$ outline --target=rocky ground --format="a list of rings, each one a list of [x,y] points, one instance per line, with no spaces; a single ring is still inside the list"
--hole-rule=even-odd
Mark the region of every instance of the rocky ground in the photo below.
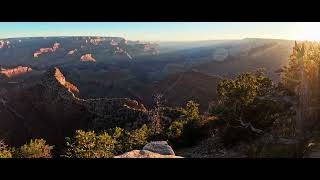
[[[217,138],[212,137],[200,142],[199,144],[192,146],[194,147],[183,148],[176,151],[176,154],[187,158],[243,158],[247,156],[245,153],[241,151],[240,147],[236,148],[228,149],[224,148],[223,145],[218,142]]]

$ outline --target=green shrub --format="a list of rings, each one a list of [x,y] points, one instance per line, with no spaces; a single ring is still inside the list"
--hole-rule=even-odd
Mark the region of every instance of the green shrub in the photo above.
[[[195,144],[203,138],[206,133],[207,132],[203,132],[203,129],[201,125],[197,121],[193,120],[190,121],[174,121],[169,127],[166,132],[167,138],[167,139],[171,145],[175,147],[190,146]]]
[[[162,108],[158,108],[157,117],[156,116],[158,123],[157,121],[156,126],[155,128],[155,123],[152,123],[148,124],[149,130],[150,128],[149,135],[149,139],[153,141],[159,141],[166,140],[167,138],[167,133],[168,129],[173,122],[181,118],[185,113],[184,109],[179,107],[160,107]]]
[[[162,117],[166,117],[170,119],[177,119],[181,117],[184,113],[184,109],[183,108],[175,107],[176,108],[170,107],[163,107],[161,110],[161,115]],[[164,118],[163,120],[162,118],[162,126],[163,124]]]
[[[118,127],[111,129],[103,133],[97,134],[93,131],[86,132],[81,130],[77,130],[73,138],[66,138],[66,151],[63,157],[76,158],[107,158],[112,157],[115,155],[136,149],[141,149],[144,145],[148,143],[149,134],[149,130],[147,126],[143,125],[142,127],[134,130],[129,131]]]
[[[122,128],[118,127],[117,127],[107,130],[107,133],[111,135],[114,140],[115,144],[114,145],[114,154],[117,155],[115,154],[120,154],[125,152],[124,143],[124,136],[126,131]]]
[[[9,150],[7,145],[1,140],[0,141],[0,158],[12,158],[12,154],[10,150]]]
[[[199,108],[199,104],[196,103],[192,101],[189,101],[186,106],[185,108],[180,108],[181,116],[177,119],[171,122],[171,123],[167,129],[166,127],[165,134],[167,139],[172,146],[177,147],[184,146],[188,146],[192,145],[201,140],[204,134],[208,134],[203,132],[204,129],[202,128],[205,124],[206,123],[202,122],[203,118],[200,117]]]
[[[42,139],[31,139],[29,143],[23,145],[17,149],[14,150],[14,157],[21,158],[50,158],[52,157],[51,150],[52,150],[54,146],[49,146],[51,145],[46,144],[46,141]]]
[[[121,139],[123,137],[124,129],[120,128],[121,127],[117,127],[113,129],[109,132],[113,132],[111,133],[113,138],[117,140]]]
[[[152,130],[153,126],[151,124],[151,130],[149,134],[149,139],[153,141],[164,140],[168,141],[171,145],[176,147],[192,145],[201,140],[204,136],[209,134],[208,131],[207,120],[210,118],[203,118],[200,114],[199,109],[199,105],[193,101],[188,101],[185,107],[174,107],[176,108],[168,107],[161,107],[158,113],[161,127],[159,132],[154,134]]]
[[[218,100],[210,106],[209,111],[212,115],[216,116],[221,120],[225,121],[225,125],[220,132],[224,142],[227,145],[236,143],[240,141],[250,141],[255,138],[270,130],[273,125],[277,120],[289,118],[292,114],[290,111],[291,104],[279,97],[280,91],[272,82],[269,78],[265,76],[261,70],[254,73],[244,73],[233,79],[227,79],[220,81],[217,88],[218,96]]]
[[[176,121],[172,122],[172,123],[167,130],[167,135],[168,139],[172,141],[177,140],[182,136],[185,123],[181,121]]]
[[[96,135],[94,131],[90,131],[86,132],[81,130],[77,130],[73,138],[66,138],[66,153],[63,157],[76,158],[105,158],[112,157],[114,154],[115,146],[116,142],[114,138],[107,133],[101,133],[100,135]]]
[[[121,142],[124,142],[124,148],[127,152],[128,151],[135,149],[141,149],[144,145],[148,143],[149,131],[148,127],[144,124],[141,128],[130,131],[128,131],[125,133],[124,140]]]
[[[188,101],[186,106],[183,112],[184,112],[185,117],[186,121],[193,120],[199,120],[200,117],[199,112],[199,104],[198,104],[193,101]]]
[[[0,158],[12,158],[12,156],[11,152],[7,150],[8,151],[1,151],[0,154]]]

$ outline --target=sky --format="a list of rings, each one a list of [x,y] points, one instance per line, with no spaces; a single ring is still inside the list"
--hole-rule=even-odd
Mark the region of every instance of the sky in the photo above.
[[[153,41],[184,41],[207,40],[223,40],[232,39],[255,38],[291,39],[292,40],[320,40],[320,23],[285,22],[0,22],[0,38],[26,37],[43,36],[114,36],[123,37],[130,40]]]

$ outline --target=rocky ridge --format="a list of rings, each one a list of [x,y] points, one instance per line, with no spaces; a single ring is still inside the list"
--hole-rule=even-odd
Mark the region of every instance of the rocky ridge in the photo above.
[[[41,137],[45,139],[50,143],[56,145],[58,149],[63,145],[66,137],[71,137],[75,131],[79,129],[86,130],[93,130],[98,131],[118,126],[129,129],[137,127],[145,123],[149,122],[150,118],[147,109],[140,103],[134,100],[127,98],[109,98],[83,99],[78,96],[81,92],[75,85],[67,81],[65,77],[62,73],[59,68],[55,67],[40,75],[42,77],[33,82],[27,80],[12,90],[7,90],[3,89],[3,106],[0,106],[0,117],[5,120],[0,122],[0,132],[6,132],[6,134],[0,134],[2,137],[7,139],[10,145],[19,145],[31,138]]]
[[[33,57],[37,57],[36,58],[43,54],[51,52],[55,52],[60,46],[60,43],[54,43],[52,48],[41,48],[33,54]]]
[[[69,82],[65,80],[64,76],[59,69],[55,67],[48,74],[43,80],[43,84],[47,86],[57,90],[57,94],[59,94],[62,98],[73,101],[75,103],[83,107],[91,114],[93,118],[94,124],[92,128],[97,129],[107,126],[113,126],[120,125],[126,127],[130,127],[136,122],[145,122],[149,119],[148,116],[147,110],[144,105],[134,100],[127,98],[107,98],[85,99],[81,99],[76,96],[80,93],[76,86]],[[100,128],[97,124],[102,123]],[[60,85],[64,88],[59,88]]]
[[[5,75],[7,77],[11,77],[27,73],[32,71],[32,68],[28,67],[19,66],[14,68],[8,69],[2,69],[0,70],[0,74]]]

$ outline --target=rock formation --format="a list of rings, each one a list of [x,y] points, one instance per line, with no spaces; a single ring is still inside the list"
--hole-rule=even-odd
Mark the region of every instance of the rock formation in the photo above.
[[[113,158],[184,158],[180,156],[176,156],[172,148],[168,145],[166,141],[155,141],[149,143],[144,146],[143,150],[135,150],[128,152],[125,153],[121,155],[116,156]]]
[[[87,62],[91,62],[89,61],[96,62],[96,61],[92,56],[92,54],[86,54],[84,55],[83,55],[80,57],[80,61]]]
[[[4,41],[0,41],[0,48],[4,48],[5,46],[5,42]]]
[[[98,45],[104,41],[105,41],[105,39],[100,37],[98,37],[90,39],[90,43],[97,46]]]
[[[149,120],[147,110],[144,105],[128,98],[108,98],[86,99],[77,98],[77,94],[79,94],[79,90],[71,83],[65,80],[64,76],[58,68],[55,68],[46,76],[50,78],[45,78],[44,84],[49,87],[59,90],[58,93],[63,98],[73,102],[78,105],[85,108],[88,113],[93,118],[88,121],[90,123],[90,127],[97,130],[102,129],[106,127],[113,127],[117,126],[124,127],[135,127]],[[56,86],[62,86],[62,88]]]
[[[60,43],[54,43],[52,48],[41,48],[33,54],[33,57],[38,57],[43,54],[45,53],[54,52],[60,47]]]
[[[58,68],[54,68],[53,75],[58,82],[67,89],[75,95],[78,95],[79,93],[79,91],[77,87],[71,83],[65,80],[65,78],[61,72]]]
[[[94,61],[95,58],[101,57],[112,60],[113,59],[134,59],[146,55],[152,55],[156,54],[157,49],[154,44],[147,43],[144,45],[139,42],[132,42],[120,37],[93,37],[84,36],[82,37],[46,37],[18,38],[0,39],[0,52],[1,50],[0,59],[2,60],[2,64],[10,66],[20,64],[35,66],[41,66],[50,67],[54,65],[64,64],[66,60],[68,62],[73,59],[76,65],[81,55],[92,54],[91,57],[83,56],[82,61]],[[34,65],[27,56],[31,56],[35,59],[41,58],[41,65],[38,64]]]
[[[127,51],[126,53],[127,57],[130,59],[132,59],[132,57]]]
[[[168,144],[166,141],[153,141],[155,142],[151,142],[144,146],[142,150],[150,151],[156,153],[163,155],[175,155],[175,154],[172,148]]]
[[[10,41],[8,41],[0,40],[0,49],[5,48],[9,48],[10,46]]]
[[[22,86],[13,91],[9,91],[3,96],[5,97],[3,107],[0,103],[0,118],[6,120],[0,121],[0,132],[7,132],[2,137],[8,139],[8,142],[13,145],[20,145],[30,138],[40,137],[46,139],[50,144],[55,144],[58,150],[63,144],[66,137],[71,137],[76,130],[81,129],[86,130],[90,129],[98,131],[118,126],[129,129],[138,127],[150,121],[150,118],[146,108],[141,104],[134,100],[126,98],[112,98],[84,99],[78,98],[79,91],[77,87],[67,80],[58,68],[54,68],[41,75],[41,79],[35,82],[27,82]]]
[[[110,42],[110,45],[114,46],[118,46],[118,43],[116,42],[112,39]]]
[[[74,50],[70,50],[67,54],[67,55],[71,55],[77,52],[79,50],[75,49]]]
[[[130,59],[132,59],[132,56],[127,52],[129,51],[127,51],[122,48],[121,48],[118,46],[114,44],[113,43],[113,48],[111,50],[111,54],[114,55],[124,55],[128,57]]]
[[[128,152],[118,156],[113,157],[116,158],[182,158],[184,157],[172,155],[163,155],[149,151],[145,150],[134,150],[129,152]]]
[[[27,73],[33,70],[29,67],[17,66],[19,67],[8,69],[1,69],[0,74],[2,74],[6,76],[7,77],[11,77]]]

